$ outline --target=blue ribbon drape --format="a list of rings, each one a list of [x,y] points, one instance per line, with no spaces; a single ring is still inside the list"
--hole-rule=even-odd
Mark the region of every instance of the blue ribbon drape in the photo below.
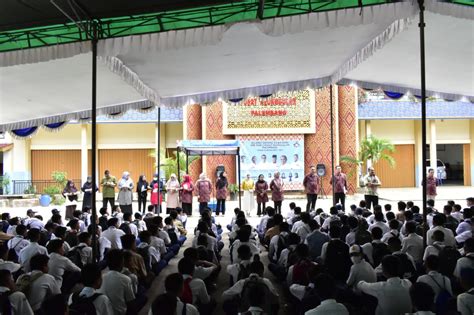
[[[38,127],[30,127],[28,128],[18,129],[10,131],[16,136],[22,138],[27,137],[33,134],[37,131]]]
[[[62,122],[55,123],[49,124],[45,124],[45,128],[46,127],[50,129],[57,129],[63,127],[66,122],[64,121]]]
[[[400,93],[388,91],[384,91],[384,94],[388,97],[392,99],[399,99],[403,97],[405,95],[402,93]]]
[[[272,96],[274,94],[263,94],[258,97],[262,98],[267,98]]]
[[[234,103],[238,103],[242,101],[244,99],[242,98],[236,98],[232,99],[229,99],[230,102]]]

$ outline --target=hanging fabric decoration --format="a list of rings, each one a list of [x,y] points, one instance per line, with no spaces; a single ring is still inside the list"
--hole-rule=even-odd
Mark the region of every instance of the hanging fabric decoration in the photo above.
[[[137,111],[141,113],[147,113],[152,112],[155,108],[155,106],[146,106],[148,107],[138,108],[137,107]]]
[[[234,103],[239,103],[244,99],[242,98],[235,98],[233,99],[229,99],[229,102]]]
[[[10,131],[10,135],[15,138],[18,139],[22,139],[27,138],[32,136],[38,131],[38,127],[30,127],[26,128],[13,130]]]
[[[386,96],[392,99],[398,100],[399,99],[403,97],[405,95],[402,93],[400,93],[388,91],[383,90],[385,91],[383,91]]]
[[[66,121],[61,122],[48,124],[43,125],[42,127],[46,130],[50,132],[57,132],[61,130],[67,125]]]
[[[261,98],[267,98],[272,96],[274,94],[263,94],[258,96]]]
[[[111,113],[107,114],[107,117],[114,119],[116,119],[120,118],[124,115],[126,111],[122,111],[122,112]]]

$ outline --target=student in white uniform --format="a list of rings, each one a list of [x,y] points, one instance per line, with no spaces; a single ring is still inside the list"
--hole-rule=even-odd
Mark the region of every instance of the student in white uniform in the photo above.
[[[437,255],[431,255],[426,258],[424,265],[426,270],[426,274],[418,277],[417,282],[421,282],[425,283],[431,287],[434,293],[434,299],[436,299],[438,295],[442,290],[446,290],[452,297],[453,295],[450,279],[442,274],[438,272],[439,268],[439,259]]]
[[[350,257],[353,264],[351,267],[349,276],[346,282],[349,288],[355,288],[360,281],[364,281],[368,283],[372,283],[376,282],[377,278],[375,271],[371,265],[365,260],[363,251],[361,245],[352,245],[349,250]]]
[[[31,257],[37,254],[43,254],[47,255],[48,253],[46,248],[38,244],[40,237],[40,231],[37,229],[32,229],[28,231],[28,237],[30,240],[30,244],[21,250],[19,257],[19,262],[22,266],[25,272],[29,272],[30,268],[29,264]]]
[[[197,309],[194,305],[187,303],[183,303],[178,296],[182,296],[184,281],[182,275],[178,273],[174,273],[167,276],[165,280],[165,288],[166,292],[155,299],[148,314],[150,315],[157,314],[173,314],[180,315],[184,314],[189,315],[200,315]]]
[[[474,269],[463,269],[460,274],[461,278],[461,286],[466,290],[465,293],[458,295],[457,300],[457,310],[463,315],[469,315],[474,314]]]
[[[410,295],[413,305],[413,309],[417,311],[411,315],[436,315],[431,311],[435,309],[434,301],[435,295],[431,287],[425,283],[419,282],[413,284],[410,290]]]
[[[16,236],[11,239],[7,242],[8,249],[14,249],[17,256],[18,258],[20,255],[21,250],[30,244],[30,242],[24,238],[27,232],[27,227],[23,225],[20,225],[16,226]]]
[[[107,226],[108,226],[107,230],[106,230],[102,232],[102,236],[110,241],[112,250],[113,249],[122,249],[122,246],[120,238],[125,234],[122,230],[118,229],[119,225],[119,219],[117,218],[112,218],[107,221]]]
[[[337,291],[335,281],[330,275],[326,274],[320,274],[315,280],[315,289],[317,293],[321,300],[321,304],[315,308],[306,312],[305,315],[324,315],[328,314],[335,315],[349,315],[347,308],[342,304],[337,302],[335,298]]]
[[[33,315],[33,312],[28,301],[25,296],[22,292],[14,292],[16,289],[11,273],[7,270],[0,270],[0,295],[7,294],[8,296],[8,300],[11,306],[12,315]]]
[[[68,258],[64,256],[63,240],[59,239],[55,239],[48,243],[48,251],[50,254],[50,259],[48,263],[49,274],[55,278],[58,285],[64,293],[70,293],[70,291],[80,277],[81,269],[77,266]]]

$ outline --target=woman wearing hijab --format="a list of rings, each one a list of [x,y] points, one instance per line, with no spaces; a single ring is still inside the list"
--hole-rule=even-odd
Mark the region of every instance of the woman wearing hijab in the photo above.
[[[66,213],[65,215],[66,219],[72,219],[73,217],[73,212],[76,210],[78,197],[78,191],[74,184],[72,180],[68,180],[62,194],[66,200]]]
[[[178,207],[179,207],[179,191],[181,190],[180,183],[179,183],[175,174],[170,174],[170,178],[166,184],[166,189],[167,193],[166,197],[167,213],[168,215],[172,209],[173,210]]]
[[[257,216],[261,216],[262,212],[265,216],[266,213],[265,206],[268,201],[268,197],[267,192],[268,188],[269,188],[267,183],[264,179],[264,175],[260,174],[258,178],[258,180],[255,184],[255,188],[257,205]]]
[[[138,212],[142,211],[141,210],[142,204],[143,206],[143,213],[144,215],[146,211],[146,207],[148,188],[149,185],[146,179],[145,175],[140,175],[137,184],[136,193],[137,191],[138,201]]]
[[[244,202],[244,209],[246,210],[247,216],[250,216],[250,213],[253,211],[254,207],[255,200],[253,195],[254,191],[255,184],[249,173],[247,173],[246,178],[243,180],[242,185],[242,189],[244,192],[243,200]]]
[[[132,205],[133,197],[133,192],[134,184],[130,176],[129,172],[124,172],[118,186],[119,187],[118,202],[123,213],[133,213]]]
[[[181,186],[182,190],[181,191],[181,196],[182,208],[185,213],[189,216],[193,215],[192,214],[192,203],[194,187],[191,178],[187,173],[183,178],[184,180]]]
[[[221,211],[224,216],[225,214],[225,203],[227,196],[227,190],[228,184],[227,175],[225,171],[222,171],[219,176],[216,183],[216,197],[217,201],[216,210],[216,216],[218,216]]]
[[[83,198],[82,206],[82,210],[83,212],[86,207],[90,209],[92,208],[92,189],[93,191],[92,185],[93,187],[92,181],[92,177],[90,176],[88,176],[86,181],[81,188],[81,191],[84,193]],[[98,187],[97,185],[95,190],[98,191]]]
[[[283,198],[284,200],[283,193],[283,187],[284,185],[279,172],[274,172],[274,177],[270,184],[270,189],[272,192],[272,199],[274,203],[275,213],[277,213],[281,214],[281,209]]]
[[[207,207],[210,200],[212,189],[212,183],[207,177],[205,173],[201,173],[199,179],[196,183],[196,187],[199,204],[199,211],[201,215],[206,207]]]

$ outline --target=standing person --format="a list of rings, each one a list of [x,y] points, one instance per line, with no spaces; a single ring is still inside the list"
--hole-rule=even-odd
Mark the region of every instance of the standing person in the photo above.
[[[284,198],[283,193],[283,188],[284,184],[281,178],[280,179],[280,174],[278,171],[274,173],[274,178],[270,183],[270,189],[272,192],[272,199],[274,203],[275,213],[277,213],[281,214],[281,210],[282,202]]]
[[[305,189],[307,197],[307,199],[306,212],[310,212],[310,210],[314,210],[316,206],[317,196],[319,190],[320,184],[320,179],[316,172],[316,168],[315,166],[311,166],[310,170],[312,171],[307,175],[305,177],[303,181],[303,185]]]
[[[366,202],[367,209],[371,209],[372,205],[374,206],[378,205],[379,200],[377,191],[379,186],[381,186],[381,183],[379,179],[375,174],[375,171],[373,167],[368,168],[368,174],[364,177],[363,182],[363,183],[366,188],[364,198]]]
[[[434,170],[435,169],[431,168],[428,170],[427,179],[427,185],[426,183],[427,191],[427,200],[432,200],[434,201],[437,194],[437,179],[434,175]]]
[[[204,210],[208,205],[209,200],[210,202],[210,198],[212,190],[212,183],[207,177],[205,173],[201,173],[199,179],[196,183],[197,195],[198,196],[199,208],[200,215],[203,215],[202,214]]]
[[[109,170],[105,170],[104,175],[104,179],[103,177],[100,184],[102,188],[103,206],[103,208],[107,208],[107,203],[110,203],[111,209],[113,209],[115,205],[115,187],[117,186],[117,182],[115,177],[110,175],[110,174]]]
[[[330,183],[332,186],[334,180],[335,203],[336,205],[339,201],[341,203],[343,212],[345,209],[345,197],[347,190],[347,180],[346,176],[343,172],[342,174],[342,170],[341,166],[337,165],[335,168],[334,178],[331,178]]]
[[[87,208],[91,209],[92,207],[92,189],[93,191],[92,184],[92,177],[90,176],[88,176],[86,181],[81,188],[81,191],[84,193],[83,198],[82,207],[82,211],[83,211]],[[96,191],[98,191],[98,187],[96,185]]]
[[[268,201],[268,198],[267,191],[269,187],[267,183],[264,179],[264,175],[260,174],[258,178],[258,180],[255,184],[255,188],[257,205],[257,214],[260,218],[262,211],[265,216],[266,212],[265,206]]]
[[[254,186],[255,184],[249,173],[247,173],[246,178],[243,180],[242,185],[242,189],[244,193],[244,209],[246,210],[247,216],[250,216],[250,214],[253,210],[255,201],[253,196],[254,190]]]
[[[156,214],[160,214],[161,212],[161,207],[162,197],[160,193],[159,182],[154,182],[152,185],[151,196],[150,201],[153,207],[155,215]]]
[[[222,214],[225,215],[225,203],[227,196],[227,190],[228,184],[227,175],[225,171],[223,171],[219,174],[219,178],[217,179],[216,186],[216,200],[217,198],[216,214],[218,216],[222,210]]]
[[[170,175],[170,178],[166,184],[166,192],[167,190],[166,202],[167,206],[166,207],[167,214],[169,214],[171,210],[173,210],[178,207],[179,207],[179,191],[181,190],[179,180],[178,182],[177,177],[174,173]]]
[[[122,176],[121,180],[120,180],[118,185],[119,189],[118,199],[117,200],[123,213],[133,213],[132,205],[133,197],[133,190],[134,184],[130,176],[129,172],[125,171]]]
[[[68,180],[62,194],[66,199],[66,211],[65,215],[66,219],[72,219],[73,217],[73,213],[76,209],[77,205],[78,195],[79,193],[72,180]]]
[[[143,205],[143,215],[146,211],[146,207],[148,192],[149,185],[146,179],[145,175],[140,175],[137,184],[136,193],[137,191],[138,201],[138,211],[139,213]]]
[[[182,208],[186,215],[191,216],[192,214],[192,205],[194,186],[191,177],[187,174],[186,173],[183,177],[183,182],[181,186],[181,196]]]

